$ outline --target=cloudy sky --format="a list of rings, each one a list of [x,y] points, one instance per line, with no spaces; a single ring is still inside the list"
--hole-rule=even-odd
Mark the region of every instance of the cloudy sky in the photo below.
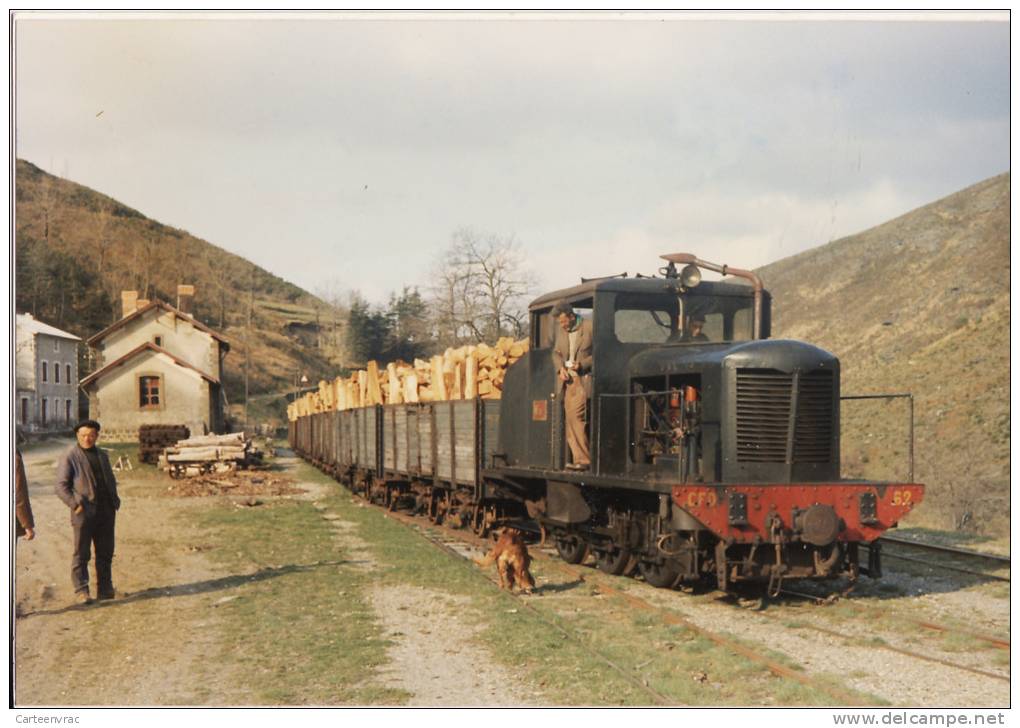
[[[233,251],[312,291],[339,284],[380,302],[404,284],[427,285],[429,269],[460,227],[518,237],[542,290],[572,285],[581,276],[655,271],[661,253],[688,251],[718,262],[752,268],[870,227],[1009,168],[1009,27],[1007,15],[931,16],[925,21],[769,17],[612,14],[542,16],[235,16],[93,16],[18,14],[15,23],[16,154],[45,169],[104,192],[154,218]]]

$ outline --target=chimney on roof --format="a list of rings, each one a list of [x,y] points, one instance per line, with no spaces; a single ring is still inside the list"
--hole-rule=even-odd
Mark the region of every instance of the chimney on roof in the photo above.
[[[137,310],[138,296],[138,292],[135,290],[126,290],[121,292],[122,306],[122,317],[125,317]]]
[[[194,285],[186,284],[179,284],[177,287],[177,307],[181,312],[191,315],[192,302],[195,294],[195,289]]]

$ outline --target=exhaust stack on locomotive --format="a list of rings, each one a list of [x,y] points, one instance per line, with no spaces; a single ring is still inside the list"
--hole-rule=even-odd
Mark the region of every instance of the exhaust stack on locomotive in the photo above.
[[[577,563],[592,553],[599,568],[615,574],[639,571],[650,584],[667,587],[687,581],[714,579],[722,589],[737,581],[760,581],[775,591],[784,579],[879,575],[878,549],[870,549],[868,564],[860,564],[859,544],[872,542],[920,503],[924,487],[918,484],[843,480],[840,476],[840,366],[836,356],[804,342],[770,339],[771,297],[756,274],[681,253],[661,256],[668,264],[657,277],[595,279],[538,298],[530,304],[530,351],[506,372],[502,399],[389,405],[311,415],[292,423],[292,442],[298,451],[321,463],[345,481],[406,498],[407,503],[425,503],[434,520],[442,514],[484,528],[501,519],[532,518],[552,537],[563,559]],[[563,406],[556,394],[552,310],[557,303],[567,303],[592,325],[592,380],[587,422],[592,467],[585,472],[567,469]],[[750,281],[702,281],[701,268]]]

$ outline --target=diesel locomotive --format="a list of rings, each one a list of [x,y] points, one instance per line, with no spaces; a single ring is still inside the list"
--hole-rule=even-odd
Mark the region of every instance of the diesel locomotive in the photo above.
[[[862,564],[860,544],[870,544],[920,503],[924,488],[921,484],[841,479],[840,474],[840,365],[836,356],[804,342],[770,339],[771,297],[754,273],[704,261],[690,254],[672,254],[657,276],[595,278],[540,297],[530,304],[530,350],[506,372],[501,399],[383,405],[307,415],[289,423],[291,447],[354,490],[395,509],[405,508],[482,533],[501,523],[526,519],[536,524],[564,560],[578,564],[591,554],[598,568],[612,574],[639,573],[649,584],[662,587],[712,579],[721,590],[737,582],[763,582],[774,593],[784,580],[881,574],[880,549],[870,547]],[[554,305],[563,301],[593,324],[591,391],[587,420],[592,465],[585,472],[567,468],[563,412],[552,358]],[[724,274],[721,281],[702,280],[702,269]],[[701,325],[701,334],[692,337],[692,321]]]

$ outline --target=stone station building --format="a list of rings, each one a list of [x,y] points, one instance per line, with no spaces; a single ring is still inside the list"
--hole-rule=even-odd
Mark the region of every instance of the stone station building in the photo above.
[[[102,423],[104,441],[136,441],[140,425],[186,425],[193,436],[222,431],[225,421],[225,400],[221,385],[223,359],[230,350],[229,340],[180,309],[162,301],[139,301],[135,292],[123,292],[124,317],[87,340],[97,355],[96,371],[81,381],[81,387],[89,395],[89,415]]]

